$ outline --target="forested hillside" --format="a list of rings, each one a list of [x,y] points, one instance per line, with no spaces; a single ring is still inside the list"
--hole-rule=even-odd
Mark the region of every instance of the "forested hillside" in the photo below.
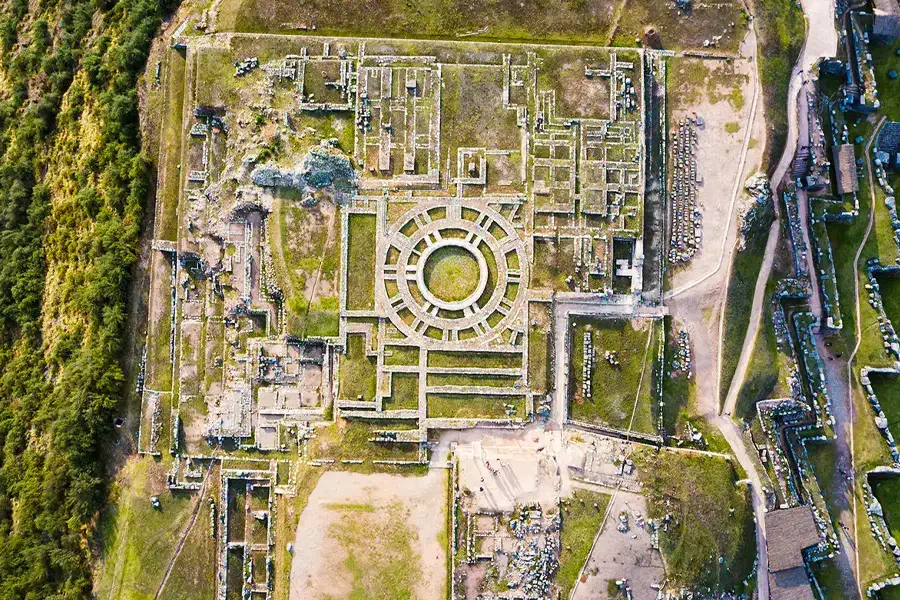
[[[137,246],[142,210],[150,185],[150,173],[139,138],[137,85],[153,36],[173,0],[32,0],[10,0],[3,5],[0,20],[0,450],[0,598],[81,598],[90,596],[89,536],[106,496],[104,449],[124,384],[121,359],[125,336],[126,292]]]

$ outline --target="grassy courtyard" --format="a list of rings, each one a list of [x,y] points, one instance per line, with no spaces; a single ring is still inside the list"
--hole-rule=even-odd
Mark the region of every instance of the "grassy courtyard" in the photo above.
[[[375,278],[375,253],[376,219],[375,215],[363,214],[352,214],[348,217],[347,260],[347,309],[352,310],[370,310],[374,308],[375,302],[374,296]]]
[[[900,277],[880,276],[877,279],[886,315],[891,321],[895,328],[900,326]]]
[[[900,538],[900,478],[894,477],[884,478],[872,482],[872,486],[874,494],[881,504],[884,511],[884,516],[891,535],[896,538]]]
[[[448,302],[457,302],[467,298],[476,291],[480,278],[479,266],[476,258],[469,250],[456,246],[445,246],[435,251],[428,257],[424,266],[424,282],[427,289],[439,299]]]
[[[573,420],[605,424],[618,429],[629,429],[656,434],[654,414],[658,411],[653,402],[652,370],[656,357],[656,347],[654,341],[660,333],[660,323],[650,320],[602,319],[587,317],[573,317],[570,322],[571,376],[569,417]],[[583,376],[585,332],[590,330],[594,352],[594,364],[590,399],[585,394]],[[606,351],[614,352],[619,365],[613,365],[603,358]]]
[[[873,390],[878,398],[889,424],[892,433],[900,432],[900,377],[873,373],[869,374],[870,379]]]
[[[363,400],[370,401],[375,398],[377,372],[375,358],[367,356],[365,345],[365,336],[360,334],[347,335],[347,350],[340,363],[340,381],[339,396],[345,399],[356,400],[361,396]]]
[[[510,396],[475,394],[431,393],[427,397],[427,416],[435,418],[452,418],[491,419],[524,418],[525,414],[524,396]]]

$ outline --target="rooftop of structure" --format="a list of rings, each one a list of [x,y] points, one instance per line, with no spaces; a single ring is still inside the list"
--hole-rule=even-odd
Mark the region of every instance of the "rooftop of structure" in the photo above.
[[[803,567],[804,563],[802,551],[820,542],[819,532],[809,505],[774,511],[766,514],[767,547],[770,571],[774,573],[799,567]]]

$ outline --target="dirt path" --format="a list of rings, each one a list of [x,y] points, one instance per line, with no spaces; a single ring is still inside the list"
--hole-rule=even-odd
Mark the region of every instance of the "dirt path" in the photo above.
[[[796,66],[791,76],[788,98],[788,135],[784,151],[770,181],[773,191],[777,191],[791,164],[800,137],[798,100],[804,73],[821,56],[834,56],[837,49],[837,32],[834,26],[834,6],[832,0],[803,0],[801,4],[808,21],[808,30],[816,32],[804,41]],[[740,389],[743,383],[759,330],[764,307],[765,288],[770,275],[780,234],[780,214],[776,209],[776,218],[770,229],[763,262],[755,288],[749,326],[742,348],[737,368],[725,400],[724,411],[728,415],[733,412]]]
[[[777,216],[769,232],[764,260],[755,289],[748,330],[742,349],[737,371],[726,398],[724,416],[718,415],[720,405],[719,391],[720,363],[724,329],[722,320],[732,257],[735,245],[733,228],[723,240],[716,267],[668,294],[673,301],[673,313],[684,321],[694,341],[696,372],[708,375],[698,379],[698,398],[701,411],[723,434],[747,474],[751,485],[753,508],[757,523],[757,543],[759,554],[759,573],[768,573],[765,528],[765,502],[761,484],[755,465],[746,448],[740,426],[729,418],[745,375],[762,319],[766,284],[770,275],[778,243],[780,220]],[[820,56],[833,54],[838,41],[833,25],[833,7],[829,1],[804,0],[803,7],[809,21],[810,30],[818,33],[804,43],[798,62],[799,70],[792,73],[788,97],[788,135],[785,149],[772,177],[773,189],[784,178],[791,163],[799,134],[798,127],[797,99],[801,85],[801,73]],[[769,599],[768,577],[757,577],[757,597],[763,600]],[[758,73],[754,75],[754,114],[759,92]],[[736,190],[743,179],[742,167],[737,173]],[[727,252],[729,268],[722,269]]]
[[[795,70],[792,74],[788,98],[788,137],[784,151],[770,183],[775,192],[787,173],[799,140],[808,140],[807,121],[798,116],[806,112],[806,98],[803,85],[805,71],[821,56],[832,56],[837,48],[837,33],[833,23],[834,8],[832,3],[827,1],[805,0],[802,5],[809,24],[809,31],[815,31],[816,35],[806,38]],[[780,235],[780,213],[776,205],[776,218],[770,229],[763,262],[755,287],[749,327],[745,337],[736,371],[725,400],[723,420],[736,427],[730,416],[734,410],[757,339],[764,311],[765,291],[771,272]],[[835,401],[836,433],[836,449],[835,470],[845,473],[848,462],[852,463],[852,402],[849,395],[849,385],[842,391],[833,385],[836,374],[834,362],[829,360],[826,364],[827,379],[832,398],[847,398],[846,404]],[[810,269],[812,280],[812,308],[817,317],[822,318],[822,307],[814,269]],[[809,211],[808,198],[802,192],[798,197],[803,225],[803,234],[809,248],[809,235],[806,215]],[[851,489],[841,488],[841,521],[848,519],[846,493],[852,493]],[[841,529],[838,533],[845,548],[856,547]],[[850,566],[846,559],[846,553],[842,553],[843,558],[838,561],[840,569],[845,572]],[[822,334],[817,334],[817,342],[821,352],[825,349]],[[761,551],[760,564],[765,566],[764,555]],[[855,525],[855,495],[852,516]],[[764,531],[760,539],[760,549],[764,543]]]
[[[605,46],[611,46],[626,6],[629,0],[622,0],[616,8],[612,24],[606,39]]]
[[[210,476],[215,469],[213,464],[211,464],[205,476],[200,490],[198,499],[193,511],[190,522],[183,532],[176,547],[175,551],[169,562],[164,576],[154,596],[155,600],[159,600],[176,562],[182,550],[187,539],[195,524],[201,508]]]
[[[832,492],[833,501],[828,509],[835,512],[839,523],[855,522],[852,443],[853,407],[849,377],[849,367],[846,360],[825,360],[826,387],[832,400],[832,413],[835,420],[834,460],[832,478],[835,483]],[[837,526],[836,533],[844,552],[837,553],[835,561],[842,574],[843,591],[845,597],[850,597],[858,591],[857,571],[854,557],[856,549],[855,534],[851,537],[850,530]],[[816,339],[818,351],[823,358],[829,356],[830,350],[825,344],[825,337],[817,334]]]
[[[870,151],[873,143],[886,119],[883,115],[876,125],[864,151],[871,201],[866,232],[857,250],[854,260],[854,274],[855,330],[856,344],[847,360],[846,375],[846,390],[841,400],[847,404],[843,409],[848,414],[849,434],[849,440],[844,440],[849,442],[850,472],[850,487],[843,490],[852,497],[853,541],[858,540],[857,503],[855,492],[856,486],[855,444],[853,427],[854,415],[854,407],[852,393],[852,370],[855,357],[861,344],[862,331],[861,312],[861,304],[859,300],[859,263],[864,248],[871,233],[873,227],[876,202],[874,178],[872,168]],[[854,562],[857,588],[860,599],[863,595],[859,576],[859,558],[858,545],[854,543],[853,546],[855,558]],[[834,404],[836,399],[832,398]]]

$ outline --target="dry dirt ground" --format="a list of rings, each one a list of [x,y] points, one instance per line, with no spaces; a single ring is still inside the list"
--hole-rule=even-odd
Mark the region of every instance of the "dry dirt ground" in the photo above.
[[[741,186],[733,213],[731,202],[736,173],[748,127],[752,141],[747,152],[744,173],[739,183],[743,186],[744,179],[759,168],[765,139],[764,120],[759,116],[752,125],[748,123],[754,90],[755,50],[747,46],[754,37],[751,33],[742,48],[750,57],[734,60],[733,67],[719,60],[683,59],[687,62],[701,62],[709,71],[701,86],[697,80],[694,100],[679,107],[674,107],[670,123],[675,127],[678,119],[695,115],[703,118],[704,124],[699,128],[696,158],[698,174],[704,179],[698,188],[698,205],[702,212],[702,245],[687,268],[679,270],[673,279],[673,288],[696,279],[714,269],[720,259],[723,240],[736,224],[736,215],[742,211],[746,197]],[[728,81],[730,86],[714,85],[710,82]],[[740,85],[740,95],[734,92],[734,85]],[[676,69],[669,77],[677,78],[679,74]]]
[[[433,468],[424,477],[340,472],[327,472],[322,475],[299,519],[293,550],[290,600],[332,600],[361,597],[390,599],[393,591],[412,591],[410,598],[417,600],[444,600],[446,577],[447,470]]]
[[[718,349],[719,316],[733,248],[737,237],[738,216],[748,202],[742,184],[758,170],[764,148],[762,143],[749,143],[755,140],[765,140],[763,111],[758,107],[751,123],[751,111],[756,83],[755,38],[751,30],[740,50],[747,60],[735,60],[735,72],[749,75],[742,85],[743,107],[737,112],[729,99],[711,102],[707,88],[682,114],[696,113],[704,118],[705,126],[698,131],[697,169],[704,182],[698,189],[698,203],[703,211],[701,248],[687,267],[675,272],[672,278],[673,297],[668,298],[670,313],[683,323],[691,336],[695,350],[694,364],[695,372],[705,374],[698,382],[698,410],[707,418],[713,418],[718,412]],[[750,136],[743,166],[740,160],[748,131]],[[737,122],[738,129],[735,134],[728,133],[724,125]],[[733,190],[738,186],[736,201],[732,207]],[[728,94],[723,88],[718,94]]]
[[[608,580],[627,579],[634,600],[656,600],[657,592],[650,585],[661,585],[665,580],[665,573],[659,552],[653,549],[648,528],[636,526],[636,515],[647,516],[646,502],[642,496],[619,490],[613,498],[608,517],[585,567],[586,578],[578,586],[572,600],[599,600],[607,598]],[[628,514],[629,531],[623,533],[618,530],[619,515],[624,512]]]
[[[459,482],[461,488],[473,491],[477,508],[486,511],[513,511],[518,504],[538,502],[547,507],[556,505],[563,483],[563,477],[567,477],[564,466],[560,468],[554,446],[553,434],[538,426],[532,426],[523,431],[508,432],[502,431],[451,431],[444,434],[432,465],[446,456],[447,445],[456,443],[456,455],[459,460]]]

